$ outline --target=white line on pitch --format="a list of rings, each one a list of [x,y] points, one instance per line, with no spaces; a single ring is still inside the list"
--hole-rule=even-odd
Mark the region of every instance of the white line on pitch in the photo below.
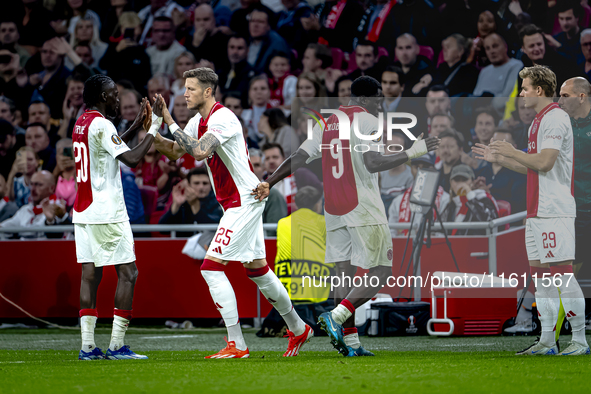
[[[142,337],[139,339],[160,339],[179,338],[190,338],[197,337],[197,335],[173,335],[171,336],[154,336]]]

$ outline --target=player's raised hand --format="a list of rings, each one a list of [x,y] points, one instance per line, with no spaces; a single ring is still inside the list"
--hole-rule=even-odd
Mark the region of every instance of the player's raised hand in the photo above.
[[[156,116],[161,117],[163,116],[163,109],[165,105],[164,100],[164,99],[161,95],[157,94],[154,97],[154,102],[153,111]]]
[[[428,152],[430,152],[434,151],[438,149],[440,143],[440,139],[437,137],[428,137],[425,141],[426,143]]]
[[[144,108],[145,113],[145,117],[143,120],[143,126],[146,131],[147,131],[151,128],[152,122],[152,108],[147,98],[144,98],[145,102],[145,110]]]
[[[262,201],[269,195],[270,191],[269,183],[265,182],[262,182],[258,184],[257,188],[253,189],[251,195],[254,195],[255,200]]]
[[[498,155],[492,153],[490,148],[491,147],[480,143],[476,143],[471,149],[475,154],[476,159],[484,160],[491,163],[498,163],[499,159]],[[491,144],[493,141],[491,138]]]

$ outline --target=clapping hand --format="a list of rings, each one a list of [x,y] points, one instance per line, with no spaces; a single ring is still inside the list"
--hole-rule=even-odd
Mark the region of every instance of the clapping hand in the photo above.
[[[269,183],[266,182],[262,182],[258,184],[257,188],[253,189],[251,195],[254,195],[255,200],[262,201],[268,196],[270,192],[270,188]]]

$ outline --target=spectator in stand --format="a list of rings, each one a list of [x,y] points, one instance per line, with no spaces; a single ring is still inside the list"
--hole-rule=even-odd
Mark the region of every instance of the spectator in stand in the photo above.
[[[50,140],[50,144],[54,146],[57,141],[60,138],[58,134],[59,127],[52,125],[51,115],[49,105],[39,96],[39,100],[33,99],[28,108],[28,124],[38,123],[44,126],[48,134]]]
[[[108,42],[112,32],[118,29],[119,18],[123,12],[133,11],[133,5],[131,1],[125,0],[110,0],[110,5],[104,14],[104,16],[102,19],[102,26],[101,28],[100,37],[103,42]]]
[[[378,80],[381,78],[384,67],[383,62],[378,61],[379,50],[377,45],[370,41],[365,40],[359,42],[356,48],[354,54],[357,67],[351,74],[351,78],[354,80],[364,75],[370,76]]]
[[[130,224],[146,224],[146,217],[141,192],[136,182],[136,179],[134,174],[130,168],[122,163],[121,166],[121,177],[124,199],[130,222]]]
[[[450,178],[452,170],[456,165],[460,164],[463,150],[464,142],[461,134],[453,129],[449,129],[442,132],[439,136],[441,142],[438,149],[438,155],[441,159],[442,165],[440,170],[441,174],[440,179],[440,186],[442,186],[444,190],[450,190],[451,185],[450,182]]]
[[[15,202],[19,208],[29,203],[30,192],[31,188],[31,178],[37,171],[39,167],[39,159],[36,153],[29,147],[22,147],[17,151],[15,160],[7,180],[7,193],[10,200]]]
[[[295,97],[296,91],[297,78],[291,74],[290,56],[287,53],[277,52],[273,54],[272,53],[269,64],[269,81],[271,96],[270,104],[274,107],[280,107],[290,111],[292,99]]]
[[[0,223],[8,219],[14,215],[18,211],[18,207],[15,202],[11,201],[5,194],[6,190],[6,181],[3,175],[0,173]]]
[[[29,52],[23,47],[18,43],[20,38],[18,27],[15,21],[9,20],[5,20],[0,22],[0,43],[2,47],[8,50],[13,49],[19,55],[20,59],[20,66],[24,67],[27,61],[31,56]]]
[[[307,107],[319,111],[323,108],[326,108],[326,100],[327,94],[324,86],[315,74],[311,73],[302,73],[298,78],[296,96],[298,99],[292,105],[292,118],[296,120],[300,116],[302,107]]]
[[[248,63],[252,66],[257,74],[264,72],[267,68],[270,60],[271,55],[275,52],[279,52],[290,53],[291,51],[284,39],[277,33],[271,29],[270,20],[270,14],[261,8],[255,8],[249,15],[249,27],[250,41],[247,58]]]
[[[395,198],[410,188],[413,182],[413,177],[409,166],[405,165],[402,165],[379,173],[380,183],[380,190],[381,196],[386,212],[388,212],[390,205]],[[405,149],[405,143],[406,139],[405,135],[399,132],[393,132],[391,139],[387,141],[388,148],[385,150],[384,155],[392,155]]]
[[[437,137],[445,130],[453,128],[455,120],[454,120],[453,116],[447,113],[437,113],[431,117],[431,123],[429,133],[429,137]]]
[[[496,18],[491,10],[484,10],[479,14],[477,22],[477,29],[478,35],[473,39],[471,48],[467,58],[467,62],[473,64],[480,69],[489,65],[490,62],[485,52],[483,40],[489,35],[497,31],[498,29]]]
[[[156,18],[161,17],[166,17],[172,19],[174,23],[173,31],[177,26],[185,22],[185,10],[178,4],[172,0],[150,0],[150,4],[141,9],[137,14],[143,27],[143,29],[139,38],[139,44],[148,47],[152,44],[153,25]]]
[[[561,45],[557,48],[557,52],[581,65],[584,61],[580,45],[581,31],[579,24],[579,20],[583,15],[584,11],[580,0],[562,0],[554,7],[557,13],[561,31],[553,37]]]
[[[0,63],[0,96],[5,96],[11,99],[14,103],[16,112],[17,110],[22,112],[28,104],[33,88],[28,83],[28,79],[26,71],[20,66],[19,56],[15,48],[0,48],[0,56],[4,57],[7,61],[10,56],[10,60],[4,63]]]
[[[76,196],[76,180],[75,175],[76,171],[74,158],[73,155],[73,144],[71,138],[62,138],[56,145],[56,151],[57,163],[53,173],[54,177],[57,179],[57,183],[55,191],[56,197],[60,200],[65,201],[68,212],[73,207]]]
[[[133,123],[141,107],[142,96],[136,90],[124,90],[119,92],[121,119],[117,128],[118,133],[120,134],[126,131]],[[137,133],[126,143],[132,150],[140,141]]]
[[[583,61],[581,65],[583,71],[588,80],[591,79],[591,29],[586,29],[581,32],[580,39],[580,45],[583,56]]]
[[[171,77],[174,73],[174,62],[177,57],[187,50],[175,38],[175,27],[171,18],[162,16],[154,19],[152,31],[152,39],[153,45],[146,49],[146,53],[150,57],[151,71],[153,75],[158,74],[165,74]]]
[[[146,53],[144,49],[138,42],[141,32],[141,21],[137,14],[133,12],[123,12],[119,19],[119,24],[120,28],[116,37],[111,38],[112,43],[100,63],[100,68],[107,71],[108,74],[113,80],[118,81],[122,79],[127,79],[133,84],[135,89],[141,92],[146,92],[146,83],[150,79],[151,73],[150,57]]]
[[[285,199],[279,191],[272,188],[266,203],[263,214],[263,223],[276,223],[281,219],[287,216],[287,204]],[[249,151],[250,160],[253,167],[254,172],[258,179],[262,181],[265,173],[263,166],[262,152],[258,149],[250,148]],[[267,231],[267,236],[276,236],[275,232]]]
[[[357,35],[356,27],[359,25],[364,13],[363,5],[357,1],[350,1],[330,0],[320,4],[315,14],[300,19],[303,27],[308,33],[308,42],[317,42],[332,48],[338,48],[347,53],[352,53],[354,48],[353,45]]]
[[[336,92],[339,99],[339,104],[345,106],[349,105],[349,103],[351,96],[351,86],[353,81],[349,75],[346,75],[339,78],[336,83]]]
[[[18,135],[22,135],[24,138],[25,130],[18,126],[16,112],[17,110],[14,101],[4,96],[0,96],[0,119],[4,120],[12,125],[12,131]]]
[[[302,58],[302,65],[303,67],[302,72],[311,72],[316,74],[320,80],[326,80],[326,72],[328,68],[332,66],[338,68],[340,72],[341,65],[337,65],[333,64],[332,52],[327,46],[315,43],[308,44]]]
[[[57,134],[59,138],[71,138],[75,123],[80,116],[84,113],[85,107],[83,100],[84,81],[88,78],[84,78],[78,74],[72,74],[67,80],[67,89],[62,108],[63,118],[58,129]]]
[[[388,210],[388,220],[389,224],[402,223],[410,223],[412,213],[410,207],[410,196],[412,192],[412,187],[416,178],[419,169],[433,169],[435,164],[434,158],[429,155],[425,155],[411,160],[410,169],[412,176],[411,186],[403,193],[398,195],[392,202]],[[449,203],[450,195],[439,185],[435,201],[436,206],[439,213],[443,212]],[[390,229],[392,237],[407,233],[407,231]],[[419,223],[422,217],[422,213],[418,212],[415,215],[414,224]]]
[[[12,166],[15,160],[18,147],[16,144],[16,138],[15,129],[9,122],[4,119],[0,119],[0,174],[7,180]]]
[[[66,92],[66,81],[71,73],[64,65],[64,55],[59,55],[50,39],[43,44],[41,51],[41,62],[43,69],[40,73],[29,75],[29,81],[30,85],[37,89],[37,90],[48,104],[51,112],[58,119],[62,117],[61,108]]]
[[[93,63],[88,67],[93,68],[98,67],[100,61],[107,51],[108,45],[100,40],[100,35],[98,27],[93,20],[87,19],[80,19],[76,24],[74,33],[70,39],[70,45],[73,49],[80,43],[86,43],[90,48],[92,53]],[[73,71],[75,65],[68,59],[66,59],[66,67]]]
[[[302,25],[301,18],[306,18],[312,15],[313,11],[312,9],[305,0],[282,0],[281,2],[285,9],[278,14],[278,20],[275,29],[280,36],[285,38],[289,46],[297,52],[299,58],[301,58],[306,48],[308,41],[308,36],[307,32]]]
[[[270,91],[268,79],[266,75],[260,75],[251,79],[248,93],[250,108],[243,110],[241,116],[248,130],[248,136],[256,142],[260,141],[265,136],[258,131],[258,123],[264,111],[272,107],[270,104]]]
[[[17,23],[19,27],[20,35],[19,44],[31,54],[38,52],[45,40],[54,36],[56,33],[52,26],[53,14],[43,7],[43,2],[39,0],[28,0],[19,2],[22,3],[22,7],[19,7],[15,10],[20,19]],[[6,1],[3,6],[7,6]],[[7,2],[10,3],[16,3],[18,2]]]
[[[519,34],[521,40],[523,55],[521,59],[525,67],[529,67],[535,65],[544,65],[550,68],[556,75],[557,86],[560,87],[565,80],[577,76],[585,76],[583,70],[578,67],[575,61],[567,58],[559,54],[554,50],[546,45],[545,35],[542,29],[534,25],[528,25],[523,27]],[[521,79],[518,79],[518,88],[520,91],[521,83]]]
[[[93,49],[90,41],[82,41],[78,42],[73,46],[68,43],[63,37],[57,37],[50,40],[51,45],[58,55],[65,57],[65,63],[67,68],[72,70],[72,74],[79,74],[84,81],[91,76],[97,74],[104,73],[98,66],[99,62],[94,60]],[[99,43],[104,45],[104,52],[100,46],[97,50],[97,43],[93,44],[96,51],[100,53],[100,57],[102,58],[108,49],[108,45],[104,43]]]
[[[32,123],[27,126],[25,136],[26,146],[30,147],[38,156],[42,163],[42,169],[52,172],[56,165],[56,151],[50,143],[50,139],[45,125],[41,123]]]
[[[300,144],[298,136],[289,124],[282,110],[278,108],[272,108],[265,111],[260,118],[258,125],[258,131],[265,135],[260,144],[273,143],[278,143],[282,148],[285,156],[289,157],[298,148]]]
[[[278,143],[268,143],[262,146],[262,150],[264,157],[264,166],[265,174],[262,178],[265,179],[274,172],[285,159],[283,148]],[[294,210],[293,199],[297,190],[295,177],[293,174],[277,183],[274,187],[279,191],[286,201],[288,209],[288,213],[290,213]]]
[[[498,117],[494,108],[488,107],[483,108],[478,108],[475,112],[476,116],[474,128],[474,135],[472,140],[467,141],[467,146],[472,146],[476,143],[480,143],[488,146],[492,138],[498,124]],[[471,151],[467,153],[462,152],[462,163],[466,164],[473,168],[474,172],[480,170],[487,162],[475,158],[476,154]]]
[[[89,9],[88,5],[89,1],[87,0],[67,0],[66,2],[62,2],[63,9],[56,8],[55,11],[59,14],[55,16],[59,19],[53,22],[52,25],[58,35],[67,35],[74,36],[77,23],[81,20],[89,20],[97,26],[97,31],[99,31],[101,27],[101,20],[97,13]]]
[[[511,205],[511,212],[516,213],[521,212],[526,210],[526,183],[527,175],[510,170],[496,163],[492,163],[486,162],[486,164],[476,172],[477,177],[476,182],[477,187],[486,191],[493,195],[496,200],[501,200],[508,201]],[[517,147],[511,131],[504,129],[496,129],[492,140],[506,141]]]
[[[512,113],[512,117],[503,121],[501,124],[502,128],[511,130],[514,142],[519,150],[527,149],[528,141],[528,134],[529,128],[536,115],[534,108],[527,108],[523,98],[517,96],[516,101],[516,105],[517,109]]]
[[[185,78],[183,78],[183,73],[192,69],[196,68],[196,60],[194,55],[190,52],[184,51],[175,59],[174,66],[174,77],[175,79],[171,86],[171,90],[174,97],[180,95],[184,95],[186,90],[185,85]]]
[[[32,227],[46,225],[50,225],[67,224],[71,222],[64,202],[57,200],[53,194],[55,190],[55,179],[51,173],[47,171],[41,171],[35,173],[31,178],[31,202],[24,205],[10,218],[0,223],[0,227],[9,227],[13,226],[24,227]],[[23,232],[19,234],[19,238],[35,238],[39,239],[46,238],[44,233]],[[56,234],[51,238],[61,237],[61,234]],[[4,232],[2,237],[7,236]],[[51,237],[48,233],[47,237]]]
[[[384,98],[382,106],[384,112],[396,112],[397,108],[401,105],[402,93],[405,87],[405,75],[401,68],[394,66],[388,66],[383,72],[381,78],[381,82]]]
[[[507,46],[505,41],[498,33],[491,33],[484,40],[484,47],[488,58],[491,64],[482,69],[473,92],[473,96],[481,96],[486,93],[490,93],[494,96],[493,105],[497,111],[503,112],[507,99],[511,94],[515,86],[519,72],[523,67],[523,62],[509,57],[507,53]]]
[[[156,187],[158,192],[157,203],[157,210],[163,210],[168,202],[172,189],[172,185],[176,183],[180,180],[179,169],[176,162],[169,160],[155,149],[154,145],[152,145],[138,166],[135,168],[136,182],[138,182],[140,187],[145,186],[149,186]],[[145,130],[139,130],[138,135],[139,142],[143,140],[147,133]]]
[[[428,89],[426,96],[425,104],[427,129],[429,134],[430,132],[432,117],[437,114],[450,114],[451,108],[451,101],[447,89],[442,85],[433,85]],[[423,111],[417,110],[418,114]],[[423,120],[421,116],[419,123]],[[424,129],[423,127],[419,127],[419,129]],[[417,129],[415,133],[420,132]]]
[[[445,210],[441,214],[443,222],[488,222],[498,217],[498,211],[495,199],[489,193],[484,190],[475,188],[474,181],[474,172],[468,165],[460,164],[453,168],[450,178],[450,201]],[[450,230],[451,235],[471,235],[484,234],[486,230]]]
[[[173,109],[171,113],[175,121],[180,128],[183,129],[185,128],[189,121],[195,114],[195,112],[188,109],[186,103],[185,99],[183,95],[175,96]]]
[[[219,78],[219,87],[223,92],[231,91],[248,92],[251,79],[255,74],[253,67],[247,62],[248,46],[248,40],[241,36],[233,36],[229,38],[227,48],[227,55],[229,62],[229,67],[218,72]],[[242,99],[245,104],[248,100],[248,96],[244,95]]]
[[[240,0],[241,7],[233,12],[230,21],[229,26],[232,31],[241,36],[247,37],[249,33],[249,17],[252,11],[256,9],[262,10],[271,16],[270,23],[273,27],[275,24],[275,16],[273,11],[262,3],[261,0]]]
[[[173,187],[172,196],[172,204],[169,209],[159,220],[159,224],[202,224],[219,223],[223,213],[221,208],[214,195],[208,174],[206,168],[201,167],[193,168],[188,174],[186,180],[180,182]],[[178,233],[177,235],[183,237],[189,237],[194,233]]]
[[[212,6],[208,4],[201,4],[195,9],[194,18],[194,26],[191,35],[186,37],[185,44],[188,50],[194,54],[196,59],[206,59],[211,61],[216,65],[217,69],[227,69],[229,65],[227,55],[218,49],[227,47],[229,36],[231,32],[228,27],[224,26],[216,27],[216,22]]]
[[[395,52],[397,60],[395,65],[401,68],[405,74],[405,88],[403,92],[403,97],[408,97],[419,96],[423,90],[430,85],[433,79],[434,69],[431,61],[425,57],[419,54],[419,46],[414,36],[408,33],[404,33],[396,39],[396,47]]]
[[[242,114],[243,110],[241,97],[240,92],[234,92],[230,91],[224,95],[221,102],[225,107],[229,109],[240,119],[242,119]]]
[[[472,64],[466,63],[466,59],[469,52],[469,41],[463,36],[459,34],[453,34],[442,41],[442,49],[444,62],[438,67],[433,79],[433,84],[439,84],[445,86],[449,91],[450,96],[453,96],[472,93],[476,85],[479,72],[477,68]]]

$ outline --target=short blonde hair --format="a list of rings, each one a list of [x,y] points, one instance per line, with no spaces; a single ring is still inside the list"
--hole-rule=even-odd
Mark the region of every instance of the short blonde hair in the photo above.
[[[142,22],[137,13],[136,13],[132,11],[126,11],[121,14],[118,21],[120,26],[124,28],[134,28],[140,26]]]
[[[554,97],[557,85],[556,77],[555,73],[546,66],[540,65],[535,65],[531,67],[526,67],[519,72],[519,77],[523,79],[529,78],[531,81],[533,87],[538,87],[538,86],[542,88],[546,96],[551,98]]]

